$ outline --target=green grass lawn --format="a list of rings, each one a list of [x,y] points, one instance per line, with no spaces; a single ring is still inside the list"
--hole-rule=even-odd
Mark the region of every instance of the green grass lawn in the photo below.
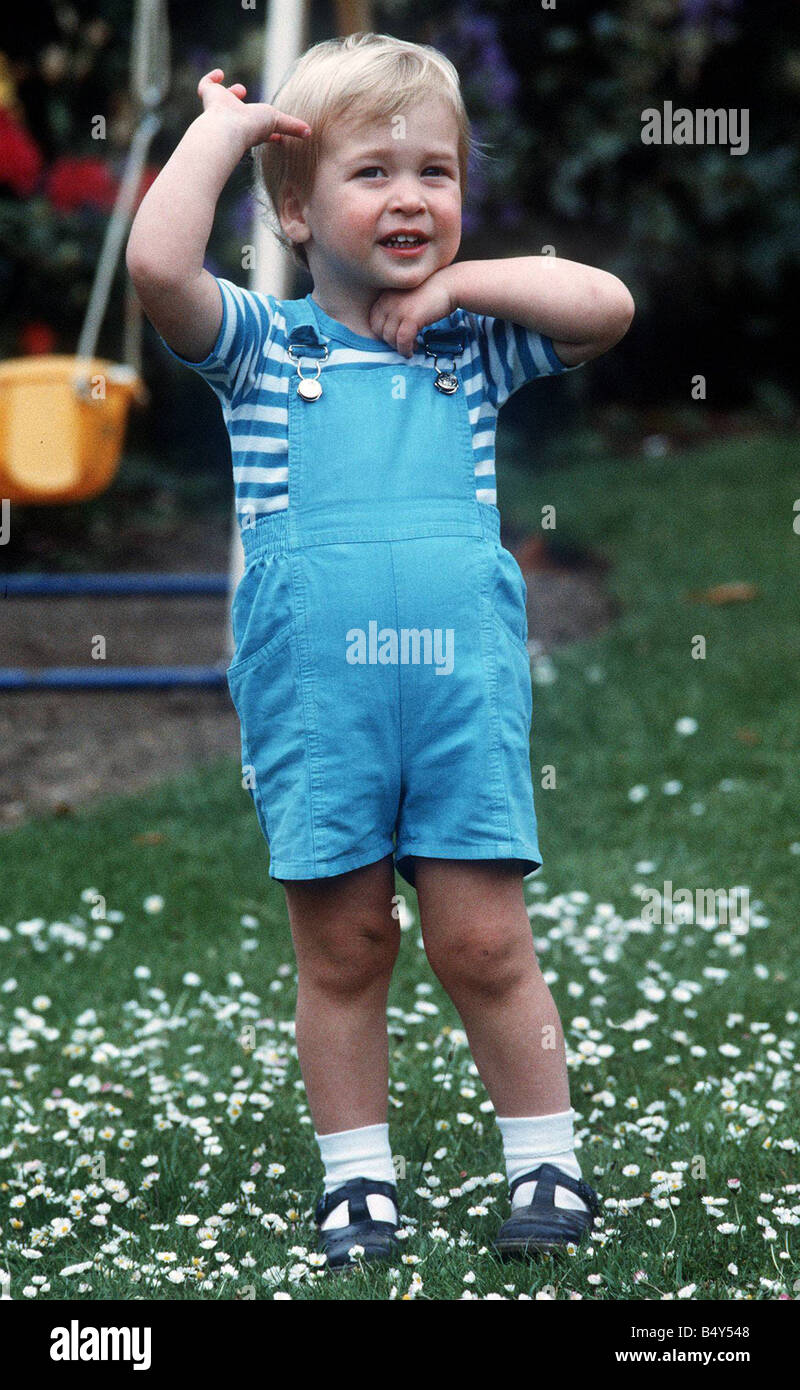
[[[293,1044],[294,966],[283,892],[267,875],[265,849],[235,755],[135,797],[110,800],[68,819],[46,818],[1,836],[2,1261],[12,1298],[396,1298],[773,1299],[798,1296],[800,1187],[797,1134],[797,947],[800,852],[800,765],[797,752],[798,554],[792,507],[800,491],[800,444],[762,437],[659,460],[605,458],[528,479],[500,461],[500,506],[507,517],[536,526],[541,505],[556,505],[559,535],[606,552],[622,616],[610,631],[534,664],[533,764],[544,867],[526,889],[536,949],[564,1021],[582,1171],[605,1201],[590,1245],[553,1259],[499,1263],[488,1247],[508,1209],[500,1138],[456,1013],[424,959],[413,891],[398,877],[408,914],[390,999],[391,1063],[390,1136],[401,1171],[403,1254],[392,1267],[333,1277],[314,1263],[313,1203],[321,1189],[321,1169]],[[660,925],[644,921],[642,891],[642,889],[749,891],[749,920],[731,924],[700,911]],[[717,606],[687,601],[686,593],[733,580],[757,585],[755,600]],[[538,788],[538,768],[556,768],[556,787]],[[705,637],[706,659],[691,656],[696,636]]]

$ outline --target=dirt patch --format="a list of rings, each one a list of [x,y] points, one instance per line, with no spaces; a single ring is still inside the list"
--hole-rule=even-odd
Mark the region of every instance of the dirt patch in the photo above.
[[[586,639],[607,628],[617,615],[617,605],[605,590],[605,576],[609,566],[608,560],[598,552],[581,548],[544,531],[531,535],[504,524],[502,542],[515,556],[526,580],[529,644],[533,651],[548,652],[559,646]]]
[[[225,684],[220,689],[0,691],[0,828],[11,828],[45,813],[68,814],[73,807],[101,797],[133,792],[218,756],[239,754],[239,724]],[[91,665],[92,639],[98,634],[105,636],[107,665],[216,665],[225,671],[227,604],[224,598],[6,598],[0,602],[0,665],[16,667]],[[604,591],[602,558],[556,548],[541,538],[504,530],[503,541],[519,561],[527,582],[531,650],[545,652],[601,631],[614,619],[613,605]],[[113,570],[227,573],[228,564],[226,528],[209,528],[201,522],[182,523],[179,533],[137,534],[135,550],[114,553]]]

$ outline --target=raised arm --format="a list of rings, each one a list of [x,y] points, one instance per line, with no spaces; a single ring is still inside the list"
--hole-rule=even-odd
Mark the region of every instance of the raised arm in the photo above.
[[[457,305],[468,311],[508,319],[551,338],[555,352],[566,366],[578,365],[608,350],[626,334],[635,312],[634,300],[625,285],[609,272],[558,257],[543,255],[492,260],[456,262],[434,273],[444,278],[454,309]]]
[[[204,268],[203,263],[218,198],[231,173],[250,147],[281,136],[304,137],[310,130],[306,123],[265,103],[244,103],[244,85],[222,86],[223,71],[218,68],[202,78],[197,88],[204,108],[188,130],[143,199],[135,217],[127,243],[126,264],[146,314],[158,332],[176,353],[194,362],[205,359],[219,334],[223,307],[215,280]]]

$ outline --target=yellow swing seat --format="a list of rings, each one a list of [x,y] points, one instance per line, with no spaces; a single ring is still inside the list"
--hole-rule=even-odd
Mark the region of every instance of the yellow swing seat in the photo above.
[[[0,362],[0,494],[12,502],[34,504],[72,502],[95,496],[110,484],[118,468],[131,400],[144,401],[145,386],[133,368],[95,357],[82,360],[72,355],[40,355]]]
[[[167,0],[133,0],[130,90],[139,116],[99,255],[75,355],[35,355],[0,362],[0,499],[31,504],[76,502],[95,496],[108,486],[118,470],[131,401],[147,405],[148,393],[140,374],[142,308],[129,286],[126,301],[124,365],[94,355],[126,232],[130,225],[151,140],[162,124],[158,111],[169,85],[170,43]]]

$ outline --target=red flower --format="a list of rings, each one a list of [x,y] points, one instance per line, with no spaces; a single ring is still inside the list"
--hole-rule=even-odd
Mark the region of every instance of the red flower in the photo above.
[[[117,180],[108,165],[102,160],[91,156],[77,157],[65,156],[55,161],[48,173],[46,183],[46,193],[50,201],[59,212],[70,212],[82,206],[89,206],[108,212],[113,206],[117,191]]]
[[[34,355],[49,354],[53,352],[56,340],[56,336],[53,329],[48,323],[41,321],[29,321],[22,329],[20,335],[20,347],[23,355]]]
[[[0,107],[0,185],[7,185],[19,196],[28,196],[34,191],[42,166],[42,157],[37,146],[28,133],[14,118],[7,109]]]

